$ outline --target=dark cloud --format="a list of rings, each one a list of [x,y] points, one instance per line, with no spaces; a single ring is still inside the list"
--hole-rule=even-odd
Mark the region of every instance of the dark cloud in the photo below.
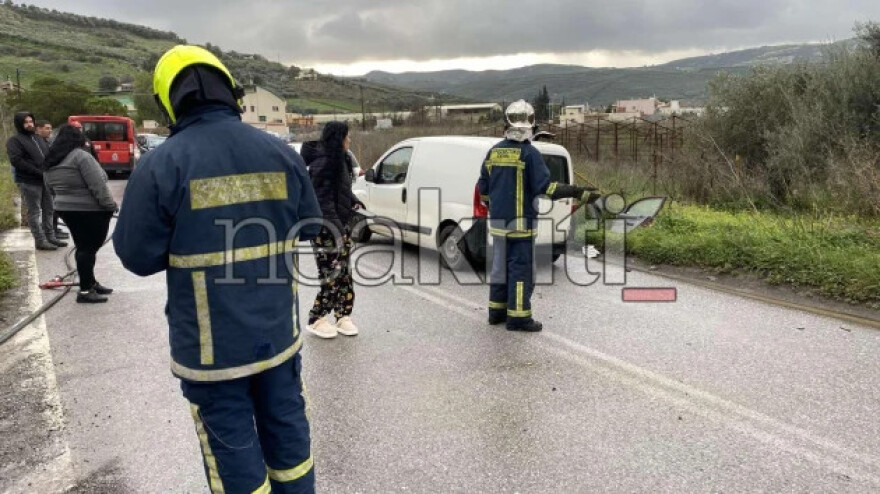
[[[291,62],[342,63],[364,60],[410,59],[419,60],[506,55],[528,52],[564,54],[600,50],[658,53],[673,50],[700,49],[709,50],[786,42],[820,41],[850,37],[854,22],[880,18],[880,3],[875,0],[713,0],[614,0],[526,0],[423,0],[419,1],[385,0],[214,1],[152,0],[147,7],[109,0],[31,0],[36,5],[143,24],[173,31],[193,42],[211,42],[225,49],[257,53]]]

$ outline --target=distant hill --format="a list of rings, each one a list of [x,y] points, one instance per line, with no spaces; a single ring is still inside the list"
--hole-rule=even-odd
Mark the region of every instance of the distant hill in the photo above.
[[[422,91],[447,93],[482,101],[509,101],[521,98],[531,99],[544,84],[555,101],[563,99],[571,103],[588,102],[593,105],[605,105],[618,99],[653,96],[670,99],[700,101],[706,98],[707,83],[720,72],[742,73],[752,66],[760,64],[787,64],[801,61],[814,62],[821,60],[829,45],[802,44],[796,45],[770,46],[678,60],[661,65],[638,68],[591,68],[579,66],[546,64],[501,71],[474,71],[456,70],[421,73],[412,72],[397,74],[375,71],[362,76],[364,80]],[[854,43],[850,40],[831,45]]]
[[[26,90],[35,79],[48,76],[79,84],[93,90],[98,89],[98,80],[105,75],[124,78],[151,71],[159,57],[168,48],[187,41],[173,33],[107,19],[88,17],[30,6],[16,5],[7,2],[0,4],[0,78],[14,80],[18,68],[23,86]],[[323,75],[316,80],[295,80],[301,68],[268,61],[264,57],[222,50],[209,44],[208,48],[220,57],[239,81],[259,84],[287,99],[292,110],[315,112],[360,111],[361,87],[369,112],[408,110],[427,101],[427,96],[413,91],[367,81],[357,82]]]

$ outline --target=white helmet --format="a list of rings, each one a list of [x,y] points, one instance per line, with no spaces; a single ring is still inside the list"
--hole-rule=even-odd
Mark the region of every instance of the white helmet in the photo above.
[[[510,104],[505,111],[505,117],[509,127],[506,132],[506,138],[521,142],[531,139],[535,122],[535,113],[533,107],[527,102],[521,99]]]

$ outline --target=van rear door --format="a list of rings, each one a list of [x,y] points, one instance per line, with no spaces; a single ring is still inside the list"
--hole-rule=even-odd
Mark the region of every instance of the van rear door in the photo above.
[[[542,197],[539,201],[539,212],[544,213],[539,215],[540,219],[551,218],[553,227],[552,229],[547,221],[541,221],[539,225],[536,243],[544,245],[550,244],[559,245],[565,243],[567,233],[571,224],[571,211],[572,199],[563,199],[556,202]],[[570,158],[565,154],[557,154],[546,151],[542,153],[542,157],[550,172],[550,181],[565,184],[572,184]]]
[[[82,122],[84,134],[91,140],[98,156],[98,160],[104,169],[110,171],[131,171],[131,167],[134,137],[128,123],[122,120],[116,121],[90,121],[86,120]]]

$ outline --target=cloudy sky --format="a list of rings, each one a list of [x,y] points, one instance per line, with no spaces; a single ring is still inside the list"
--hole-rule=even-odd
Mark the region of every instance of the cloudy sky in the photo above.
[[[537,63],[567,63],[591,66],[641,66],[691,56],[769,44],[830,41],[851,38],[853,23],[880,19],[880,0],[530,0],[277,0],[214,0],[210,1],[154,0],[147,2],[123,2],[116,0],[27,0],[32,4],[87,15],[106,17],[172,31],[191,42],[216,44],[225,50],[262,54],[270,59],[342,75],[358,75],[375,69],[395,72],[462,68],[474,70],[509,68]]]

